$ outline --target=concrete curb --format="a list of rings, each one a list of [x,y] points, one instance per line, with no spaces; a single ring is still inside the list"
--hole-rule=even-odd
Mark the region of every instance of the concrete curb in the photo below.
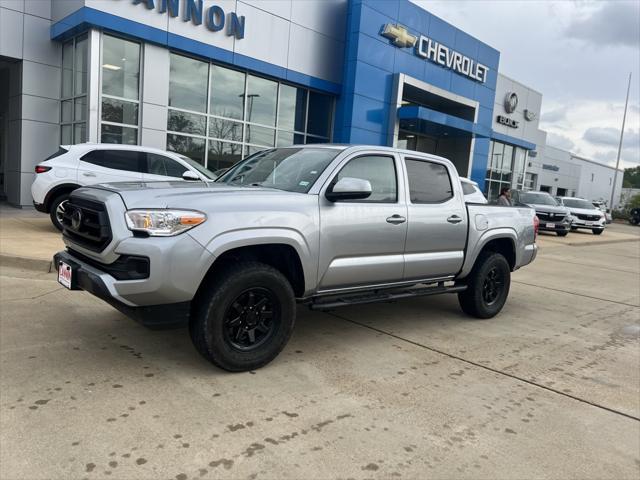
[[[0,254],[0,267],[9,267],[18,268],[36,271],[38,272],[49,273],[53,271],[52,260],[24,257],[6,254]]]
[[[599,245],[614,244],[630,242],[639,242],[640,238],[636,239],[624,239],[610,240],[606,240],[596,241],[598,240],[576,243],[578,242],[567,242],[566,245],[577,247],[584,246],[592,246]]]

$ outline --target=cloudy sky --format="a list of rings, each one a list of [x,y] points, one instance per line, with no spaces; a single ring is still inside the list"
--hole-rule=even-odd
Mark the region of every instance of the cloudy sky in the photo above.
[[[526,0],[411,0],[419,5],[495,48],[501,52],[500,69],[502,73],[543,93],[541,128],[548,132],[547,143],[604,163],[615,164],[627,84],[628,74],[632,72],[631,94],[622,155],[623,167],[640,165],[640,1],[633,0],[586,1]]]

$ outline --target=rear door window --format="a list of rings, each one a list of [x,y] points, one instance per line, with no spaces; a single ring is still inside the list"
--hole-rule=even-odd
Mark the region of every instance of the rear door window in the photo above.
[[[143,152],[120,150],[95,150],[82,157],[82,161],[106,168],[125,171],[138,172],[143,172],[145,160]]]
[[[453,192],[451,180],[446,166],[436,163],[427,161],[412,159],[405,159],[407,174],[409,180],[410,198],[412,204],[442,203],[453,197]]]

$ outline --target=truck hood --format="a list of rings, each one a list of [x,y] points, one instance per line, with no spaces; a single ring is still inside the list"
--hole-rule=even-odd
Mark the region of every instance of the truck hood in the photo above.
[[[208,182],[182,181],[129,182],[122,182],[99,184],[89,187],[117,193],[122,199],[127,209],[142,208],[172,208],[203,209],[215,202],[216,198],[226,197],[230,194],[237,196],[254,196],[258,197],[275,195],[280,196],[285,195],[298,196],[302,194],[262,187],[234,186],[220,183]]]
[[[537,212],[552,213],[561,213],[568,214],[570,210],[566,207],[562,206],[555,206],[543,204],[538,204],[528,203],[524,204],[532,208]]]

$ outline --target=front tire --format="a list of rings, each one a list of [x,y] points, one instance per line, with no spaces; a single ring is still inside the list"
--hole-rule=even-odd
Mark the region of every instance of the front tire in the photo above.
[[[53,200],[50,207],[50,218],[52,223],[57,229],[61,231],[63,230],[62,217],[64,213],[67,203],[69,199],[69,193],[64,194],[60,195]]]
[[[567,230],[565,231],[558,231],[556,232],[559,237],[564,237],[568,235],[569,231]]]
[[[468,288],[458,294],[459,303],[463,311],[471,316],[482,319],[492,318],[500,312],[507,299],[510,287],[510,267],[506,259],[502,254],[493,252],[484,252],[479,256],[473,269],[467,279]]]
[[[595,235],[599,235],[603,233],[604,229],[592,229],[593,234]]]
[[[203,286],[205,290],[196,302],[194,313],[190,323],[190,335],[195,347],[208,361],[225,370],[233,372],[239,372],[257,369],[271,362],[284,348],[290,337],[295,323],[296,311],[295,297],[290,283],[282,273],[270,266],[259,262],[242,262],[226,266],[214,279]]]

